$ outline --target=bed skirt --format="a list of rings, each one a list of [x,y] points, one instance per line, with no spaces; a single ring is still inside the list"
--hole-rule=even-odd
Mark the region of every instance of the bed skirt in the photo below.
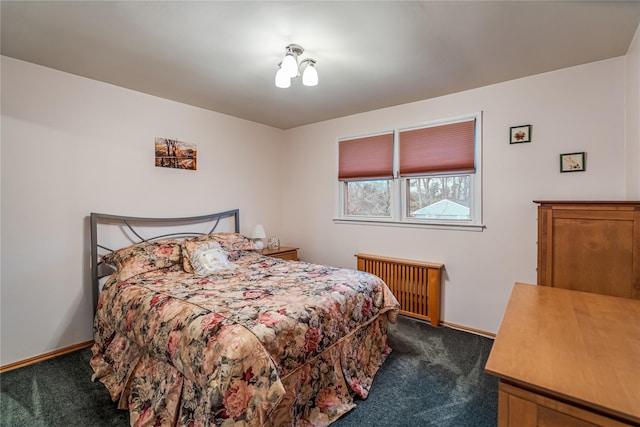
[[[140,347],[115,331],[106,342],[100,342],[97,333],[91,363],[94,373],[92,379],[103,383],[120,409],[129,409],[131,426],[208,426],[245,427],[326,426],[355,407],[354,398],[366,399],[376,373],[391,350],[387,343],[388,321],[395,322],[396,311],[385,311],[352,332],[306,363],[278,378],[276,372],[268,389],[260,391],[267,397],[258,405],[248,406],[250,391],[245,384],[227,389],[223,397],[213,383],[204,388],[180,373],[179,369],[167,362],[153,358]],[[220,401],[224,401],[225,414],[220,414]]]

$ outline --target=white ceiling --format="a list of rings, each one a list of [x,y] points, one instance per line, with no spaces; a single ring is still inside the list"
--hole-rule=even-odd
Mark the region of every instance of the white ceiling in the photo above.
[[[99,1],[1,1],[1,54],[82,76],[284,129],[390,106],[417,101],[539,73],[624,55],[640,22],[640,1],[294,1],[282,2],[260,1]],[[314,57],[321,82],[315,87],[304,87],[297,78],[288,90],[274,87],[274,76],[287,44],[296,43],[306,48],[301,58]]]

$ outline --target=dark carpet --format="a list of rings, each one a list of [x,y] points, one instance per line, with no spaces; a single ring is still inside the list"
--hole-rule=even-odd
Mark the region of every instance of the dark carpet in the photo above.
[[[400,316],[397,323],[390,325],[389,342],[393,351],[377,374],[368,398],[364,401],[358,400],[356,408],[334,423],[331,427],[391,426],[398,427],[492,427],[497,425],[497,379],[486,374],[483,369],[494,340],[444,327],[433,328],[426,323]],[[5,373],[0,375],[0,426],[14,427],[128,426],[128,412],[117,409],[104,386],[90,381],[92,371],[89,365],[91,353],[88,348]]]

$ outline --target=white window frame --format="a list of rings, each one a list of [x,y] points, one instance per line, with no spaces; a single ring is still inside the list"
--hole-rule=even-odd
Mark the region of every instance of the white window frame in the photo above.
[[[345,215],[346,189],[347,181],[337,181],[336,200],[336,208],[334,222],[340,224],[355,224],[446,229],[477,231],[482,231],[484,227],[482,216],[482,134],[482,111],[455,117],[427,122],[419,125],[394,129],[394,176],[392,180],[390,192],[391,204],[391,217],[357,216]],[[407,179],[418,178],[420,176],[404,177],[399,177],[399,132],[403,131],[447,124],[475,119],[475,141],[474,145],[475,167],[475,173],[445,173],[424,175],[424,177],[435,176],[470,175],[471,184],[470,210],[471,220],[445,220],[410,217],[407,211]],[[338,138],[336,142],[336,178],[339,156],[339,141],[347,138]]]

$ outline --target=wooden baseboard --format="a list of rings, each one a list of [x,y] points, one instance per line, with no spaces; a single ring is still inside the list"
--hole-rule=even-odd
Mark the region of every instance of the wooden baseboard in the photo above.
[[[440,321],[440,325],[454,329],[472,333],[483,336],[488,338],[495,339],[496,334],[469,327],[456,324],[444,321]],[[401,314],[402,316],[428,324],[430,324],[430,322],[426,320],[416,318],[412,316],[408,316],[405,314]]]
[[[75,351],[85,348],[90,347],[94,342],[93,340],[85,342],[76,344],[71,346],[56,350],[37,356],[27,359],[2,366],[0,366],[0,374],[8,371],[26,366],[49,359],[58,356]]]
[[[443,320],[442,324],[446,326],[451,328],[468,332],[494,339],[495,339],[496,335],[496,334],[484,331],[477,329],[464,326],[444,321]]]

